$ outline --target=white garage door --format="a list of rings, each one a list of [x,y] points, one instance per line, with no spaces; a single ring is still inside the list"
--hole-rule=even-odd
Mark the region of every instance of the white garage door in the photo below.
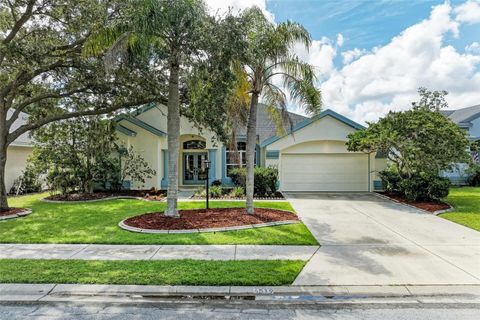
[[[368,191],[368,156],[363,154],[281,154],[281,172],[280,177],[282,191]]]

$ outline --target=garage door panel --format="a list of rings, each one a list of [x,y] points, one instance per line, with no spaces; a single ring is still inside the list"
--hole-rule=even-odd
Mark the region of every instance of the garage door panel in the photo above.
[[[287,191],[368,191],[368,157],[363,154],[281,154],[281,180],[282,190]]]

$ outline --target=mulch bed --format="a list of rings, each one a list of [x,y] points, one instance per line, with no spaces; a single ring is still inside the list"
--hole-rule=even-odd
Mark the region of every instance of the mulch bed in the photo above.
[[[27,209],[21,208],[9,208],[9,210],[5,211],[0,211],[0,217],[5,216],[7,216],[17,214],[22,212],[26,210]]]
[[[245,208],[218,208],[220,209],[198,210],[179,210],[180,216],[179,218],[166,217],[163,213],[159,212],[149,213],[127,219],[123,222],[129,226],[144,229],[172,230],[191,229],[201,229],[239,226],[290,220],[298,220],[297,216],[290,212],[280,210],[260,208],[255,208],[255,214],[251,215],[247,214]]]
[[[395,193],[382,193],[382,194],[399,202],[408,204],[429,212],[433,212],[432,213],[436,211],[449,209],[450,207],[449,205],[443,202],[439,201],[411,201],[405,198],[405,196],[401,194]]]
[[[73,193],[66,196],[62,195],[52,195],[44,198],[48,200],[61,201],[73,201],[71,202],[80,201],[87,201],[92,200],[107,199],[113,197],[129,196],[130,197],[140,197],[149,200],[155,200],[159,201],[164,199],[166,195],[166,191],[162,190],[126,190],[119,192],[96,192],[92,194],[78,193]]]

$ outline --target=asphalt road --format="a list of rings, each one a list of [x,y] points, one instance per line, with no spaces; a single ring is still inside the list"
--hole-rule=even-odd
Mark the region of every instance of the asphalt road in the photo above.
[[[457,304],[451,305],[433,304],[418,306],[407,306],[403,304],[376,305],[372,304],[361,305],[311,306],[296,308],[285,308],[272,307],[265,309],[246,308],[217,305],[212,306],[206,305],[195,306],[173,305],[164,306],[146,305],[127,305],[91,303],[77,304],[54,303],[48,304],[31,304],[5,303],[0,305],[0,320],[22,319],[33,320],[51,320],[55,319],[70,320],[111,319],[120,320],[124,319],[129,320],[140,319],[144,320],[155,319],[190,319],[194,320],[213,319],[244,319],[253,320],[257,319],[266,320],[272,319],[276,320],[285,319],[362,319],[366,320],[375,319],[403,319],[407,320],[426,319],[444,320],[451,319],[460,320],[473,319],[480,319],[480,312],[479,305],[461,305]]]

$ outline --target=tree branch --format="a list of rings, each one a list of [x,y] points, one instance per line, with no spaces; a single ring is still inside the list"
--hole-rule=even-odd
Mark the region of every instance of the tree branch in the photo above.
[[[2,43],[4,46],[7,45],[11,42],[22,27],[30,18],[32,15],[33,9],[35,2],[35,0],[30,0],[27,4],[25,12],[22,15],[19,19],[15,22],[13,27],[9,34],[3,39]],[[2,65],[5,55],[5,51],[0,51],[0,65]]]
[[[18,128],[7,136],[7,146],[11,143],[21,135],[29,131],[42,127],[42,126],[55,121],[64,120],[82,116],[95,115],[105,114],[121,109],[137,106],[143,105],[154,101],[151,99],[140,99],[135,101],[131,101],[117,105],[113,105],[111,106],[98,109],[72,112],[65,113],[44,118],[40,119],[33,123],[23,125]],[[160,101],[156,101],[164,104],[168,104],[164,98]]]
[[[72,95],[76,93],[83,92],[89,88],[87,87],[78,89],[72,90],[62,93],[48,93],[31,98],[26,100],[17,106],[14,107],[15,110],[10,118],[6,124],[8,130],[18,117],[21,112],[28,106],[32,104],[43,100],[50,99],[67,97]]]

